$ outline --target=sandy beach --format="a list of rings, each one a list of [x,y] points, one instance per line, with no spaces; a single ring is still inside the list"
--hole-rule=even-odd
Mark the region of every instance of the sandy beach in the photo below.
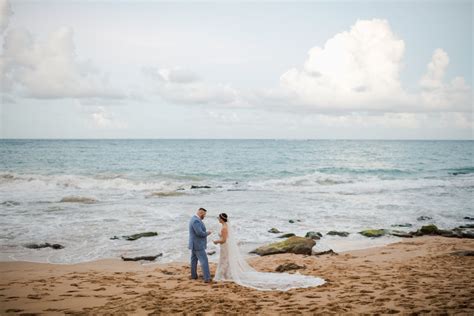
[[[249,263],[260,271],[274,271],[280,264],[293,263],[306,267],[300,273],[322,277],[328,282],[322,286],[306,289],[297,289],[286,292],[261,292],[231,283],[220,283],[206,284],[199,280],[189,280],[189,267],[184,263],[161,265],[144,265],[134,262],[123,262],[119,260],[107,260],[71,265],[63,265],[17,262],[0,262],[2,280],[0,286],[1,314],[21,313],[50,314],[152,314],[197,313],[212,314],[235,313],[271,314],[352,313],[380,313],[384,314],[407,313],[453,313],[474,314],[474,285],[472,281],[474,270],[474,258],[470,256],[457,256],[452,252],[463,250],[474,250],[474,240],[425,236],[381,247],[341,253],[337,255],[309,256],[286,254],[252,258]],[[212,274],[216,267],[212,264]]]

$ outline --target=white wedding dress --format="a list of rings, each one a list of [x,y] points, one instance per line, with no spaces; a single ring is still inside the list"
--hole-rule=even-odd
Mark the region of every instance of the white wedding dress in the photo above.
[[[240,285],[260,290],[273,290],[286,291],[295,288],[303,288],[319,286],[325,283],[323,279],[315,277],[298,274],[259,272],[252,268],[242,257],[239,250],[235,236],[230,224],[227,221],[228,235],[226,242],[220,245],[220,257],[214,281],[231,281]]]

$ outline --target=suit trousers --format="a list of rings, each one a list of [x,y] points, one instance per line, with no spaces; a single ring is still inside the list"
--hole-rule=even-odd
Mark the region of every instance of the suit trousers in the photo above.
[[[208,260],[205,248],[201,250],[191,250],[191,276],[194,280],[198,278],[197,271],[197,263],[199,260],[205,281],[210,281],[210,274]]]

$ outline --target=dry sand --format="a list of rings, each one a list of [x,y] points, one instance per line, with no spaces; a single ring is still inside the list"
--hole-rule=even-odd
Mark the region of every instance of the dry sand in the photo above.
[[[306,289],[297,289],[286,292],[262,292],[229,283],[206,284],[199,280],[189,280],[189,267],[185,264],[153,265],[142,265],[138,263],[108,260],[72,265],[62,265],[19,262],[0,262],[1,279],[0,283],[0,313],[79,314],[160,314],[184,313],[225,314],[231,313],[248,314],[300,314],[327,313],[346,314],[371,313],[392,314],[423,313],[474,314],[474,257],[454,256],[452,252],[458,250],[474,250],[474,240],[437,237],[419,237],[382,247],[317,257],[286,254],[250,259],[250,264],[260,271],[274,271],[278,265],[290,262],[306,266],[300,273],[322,277],[328,282],[323,286]],[[210,269],[215,272],[215,264]]]

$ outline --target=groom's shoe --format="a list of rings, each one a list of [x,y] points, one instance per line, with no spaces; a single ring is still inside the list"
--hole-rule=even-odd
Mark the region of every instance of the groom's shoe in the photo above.
[[[205,280],[204,283],[212,283],[212,280]]]

